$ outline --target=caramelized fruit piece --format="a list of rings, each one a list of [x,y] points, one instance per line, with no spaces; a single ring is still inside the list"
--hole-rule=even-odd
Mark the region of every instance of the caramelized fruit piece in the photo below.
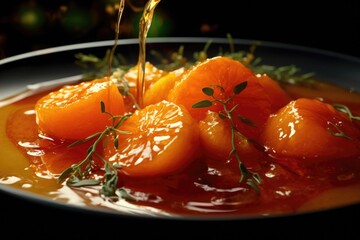
[[[147,89],[154,83],[159,79],[163,77],[168,74],[167,72],[157,68],[149,62],[145,62],[145,89]],[[129,70],[124,76],[124,79],[128,82],[130,87],[130,91],[133,96],[136,96],[137,92],[137,88],[136,88],[138,76],[138,64],[130,69]]]
[[[200,142],[205,155],[209,158],[213,159],[217,161],[222,161],[224,162],[229,160],[229,156],[232,149],[231,137],[232,139],[231,127],[228,120],[221,119],[218,115],[219,114],[209,111],[204,119],[199,122],[200,136]],[[247,163],[251,160],[257,160],[262,157],[262,153],[254,147],[253,143],[238,135],[235,135],[235,140],[236,148],[241,159],[244,160],[244,163]]]
[[[360,132],[353,124],[346,115],[337,111],[330,105],[316,100],[302,98],[291,102],[283,108],[279,110],[277,114],[270,117],[265,127],[260,141],[269,149],[269,152],[277,158],[292,158],[299,159],[303,164],[308,165],[319,162],[356,156],[359,156],[359,146]],[[334,136],[334,134],[343,134],[347,136]]]
[[[214,96],[222,100],[226,100],[233,95],[233,91],[234,87],[243,82],[248,81],[246,89],[234,97],[234,99],[227,104],[228,109],[238,105],[232,116],[241,116],[253,122],[258,127],[249,126],[236,117],[234,117],[235,124],[238,130],[248,138],[257,138],[263,125],[271,112],[271,105],[267,94],[252,71],[239,62],[226,57],[214,57],[199,64],[187,73],[174,87],[169,95],[168,100],[185,106],[193,117],[198,120],[204,119],[208,110],[215,112],[219,112],[223,110],[223,105],[216,103],[208,108],[192,108],[192,105],[204,99],[212,100],[211,96],[206,96],[201,89],[205,87],[212,87],[215,91]],[[221,86],[224,90],[223,92],[216,86]]]
[[[112,124],[108,114],[101,113],[100,102],[104,102],[107,111],[114,115],[120,115],[124,113],[124,108],[123,99],[115,84],[106,78],[85,82],[76,85],[66,86],[43,97],[37,102],[35,107],[36,113],[36,120],[40,131],[48,137],[59,139],[83,139],[99,131],[103,131],[105,126]]]
[[[119,134],[118,139],[119,147],[115,148],[111,137],[107,141],[107,145],[104,154],[109,161],[119,163],[124,166],[120,171],[127,175],[138,177],[165,175],[180,171],[190,164],[196,156],[196,151],[198,147],[198,128],[196,123],[184,107],[166,101],[162,101],[154,105],[150,105],[141,110],[137,111],[120,126],[120,130],[129,132],[129,134]]]
[[[174,86],[176,82],[180,79],[185,70],[184,68],[181,68],[171,72],[163,77],[159,79],[149,87],[149,89],[145,91],[144,98],[144,105],[146,106],[148,105],[157,103],[163,100],[166,100],[170,91]]]

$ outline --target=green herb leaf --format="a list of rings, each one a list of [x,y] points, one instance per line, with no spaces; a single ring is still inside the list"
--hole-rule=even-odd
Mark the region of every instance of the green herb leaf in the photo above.
[[[243,91],[247,86],[247,81],[243,82],[237,85],[233,88],[233,92],[236,96],[237,95]]]
[[[206,87],[202,89],[202,91],[205,95],[209,96],[213,96],[214,94],[214,89],[209,87]]]
[[[117,169],[120,169],[124,166],[121,164],[116,163],[112,165],[114,166],[113,167]]]
[[[57,182],[60,183],[61,183],[67,179],[71,174],[74,170],[73,167],[70,167],[68,168],[62,172],[60,176],[58,177]]]
[[[72,182],[68,183],[68,186],[75,187],[93,186],[99,185],[100,184],[100,180],[94,179],[84,179],[86,180],[81,180],[74,182]]]
[[[238,136],[247,139],[243,134],[238,131],[236,127],[233,119],[232,114],[238,106],[236,103],[230,110],[227,105],[227,104],[232,101],[236,95],[241,93],[247,86],[247,81],[237,84],[233,89],[233,95],[226,100],[220,99],[214,96],[213,88],[209,87],[202,88],[202,90],[205,95],[213,98],[213,101],[207,100],[203,100],[193,104],[192,108],[200,108],[212,106],[213,102],[217,102],[223,106],[223,111],[218,111],[218,116],[222,119],[226,119],[230,122],[231,130],[231,149],[229,154],[229,158],[233,157],[238,161],[240,176],[239,182],[243,182],[246,178],[246,182],[249,186],[253,187],[256,192],[260,192],[257,184],[261,184],[262,181],[258,173],[254,173],[249,170],[243,163],[240,158],[239,154],[236,147],[236,136]],[[237,116],[241,121],[251,126],[256,126],[253,122],[246,118],[239,116]],[[226,90],[223,87],[218,85],[210,85],[217,87],[223,92]]]
[[[337,110],[346,114],[351,119],[349,120],[353,120],[360,121],[360,116],[354,116],[351,111],[347,106],[340,104],[333,104],[333,107]]]
[[[256,123],[254,123],[250,120],[242,116],[235,116],[242,121],[244,123],[248,125],[254,127],[258,127],[254,124]]]
[[[122,188],[118,188],[115,193],[117,196],[123,199],[125,199],[131,201],[136,201],[136,199],[129,194],[126,190]]]
[[[258,183],[255,183],[253,179],[249,178],[248,178],[246,182],[246,184],[247,184],[253,188],[257,193],[260,193],[260,190],[257,184]],[[259,183],[261,183],[260,181]]]
[[[200,101],[192,105],[192,108],[202,108],[209,107],[213,105],[212,101],[208,100],[203,100],[201,101]]]
[[[224,114],[220,112],[219,114],[218,112],[218,116],[222,119],[227,119],[228,117]]]
[[[335,124],[329,121],[327,123],[335,128],[337,132],[334,131],[330,128],[327,129],[331,134],[332,135],[336,137],[341,137],[345,138],[349,140],[351,140],[353,139],[344,132]]]
[[[117,150],[119,145],[118,137],[116,134],[114,141],[114,146]]]
[[[101,112],[104,113],[106,112],[105,103],[102,101],[100,101],[100,104]]]
[[[114,139],[114,146],[118,148],[118,134],[121,134],[123,131],[118,130],[117,127],[120,127],[123,122],[132,115],[114,116],[109,113],[105,111],[105,104],[102,102],[100,102],[100,109],[102,113],[110,115],[114,126],[106,126],[103,132],[96,133],[88,137],[84,140],[77,141],[70,146],[83,143],[92,139],[94,140],[94,143],[88,148],[86,157],[78,163],[68,168],[59,175],[58,182],[60,183],[66,180],[66,184],[71,187],[78,187],[102,185],[100,192],[102,194],[106,197],[117,197],[116,193],[118,181],[118,174],[117,170],[121,168],[121,164],[115,165],[110,164],[103,156],[96,152],[98,144],[103,143],[104,136],[109,136],[113,135]],[[93,157],[95,156],[102,160],[104,164],[104,176],[102,180],[98,179],[94,179],[91,177],[91,173],[95,167]]]

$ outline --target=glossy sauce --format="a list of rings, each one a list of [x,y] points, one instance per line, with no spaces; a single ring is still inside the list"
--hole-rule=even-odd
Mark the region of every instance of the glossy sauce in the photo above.
[[[0,156],[7,156],[0,159],[0,183],[35,193],[57,201],[83,206],[110,209],[117,211],[131,213],[139,213],[147,215],[193,215],[202,216],[206,215],[237,216],[285,214],[307,211],[311,211],[360,202],[360,159],[343,159],[318,164],[300,174],[290,171],[285,167],[276,163],[265,153],[255,168],[262,178],[263,182],[260,186],[260,194],[256,193],[253,189],[245,184],[240,184],[236,164],[232,162],[225,163],[207,159],[200,153],[198,159],[180,173],[163,177],[135,178],[121,176],[119,186],[125,188],[137,201],[103,199],[98,193],[98,188],[88,188],[71,189],[65,185],[61,185],[56,182],[57,172],[50,173],[49,169],[63,169],[82,159],[82,154],[86,152],[87,145],[82,145],[72,148],[68,148],[69,142],[48,142],[44,144],[44,139],[38,137],[38,130],[35,120],[34,104],[43,94],[32,96],[0,109],[1,141]],[[292,97],[297,98],[302,96],[309,97],[327,96],[327,101],[339,103],[345,93],[347,102],[341,101],[351,107],[354,113],[360,113],[360,95],[325,83],[319,82],[311,89],[298,86],[286,86],[285,88]]]

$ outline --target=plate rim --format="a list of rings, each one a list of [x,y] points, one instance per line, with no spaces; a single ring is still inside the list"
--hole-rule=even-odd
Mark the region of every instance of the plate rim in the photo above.
[[[5,64],[24,59],[44,55],[51,54],[59,52],[90,48],[98,47],[111,46],[114,44],[115,40],[105,40],[103,41],[95,41],[65,45],[64,45],[41,49],[19,54],[2,59],[0,59],[0,66]],[[258,40],[242,39],[235,38],[230,40],[235,44],[250,45],[254,43],[260,43],[260,47],[262,46],[276,48],[296,50],[330,56],[344,59],[345,60],[356,62],[360,64],[360,57],[357,57],[333,51],[313,47],[309,47],[296,44],[292,44],[279,42]],[[146,42],[147,44],[152,43],[205,43],[209,41],[213,43],[222,44],[229,44],[229,38],[209,37],[154,37],[152,38],[148,38]],[[138,38],[129,38],[127,39],[118,39],[117,45],[139,44]]]

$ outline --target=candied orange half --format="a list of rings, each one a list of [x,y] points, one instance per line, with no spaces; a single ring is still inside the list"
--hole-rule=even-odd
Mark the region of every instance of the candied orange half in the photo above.
[[[257,138],[260,133],[261,129],[269,115],[271,111],[271,104],[268,96],[264,88],[251,70],[238,61],[225,57],[215,57],[206,60],[193,68],[184,75],[181,80],[177,83],[169,94],[168,100],[185,106],[193,117],[198,120],[204,119],[208,110],[219,113],[223,110],[223,106],[218,103],[214,103],[211,107],[205,108],[192,108],[192,105],[202,100],[213,100],[212,97],[206,95],[201,91],[205,87],[210,87],[214,89],[214,96],[224,101],[228,99],[234,95],[233,91],[236,86],[247,81],[247,87],[239,94],[234,96],[232,100],[226,105],[229,110],[237,105],[236,109],[233,111],[234,121],[238,130],[248,138]],[[249,120],[253,123],[252,126],[239,119],[245,119]]]
[[[200,143],[206,157],[217,161],[224,162],[229,160],[229,157],[232,150],[232,135],[230,123],[227,119],[221,119],[218,114],[209,110],[205,118],[199,122]],[[245,160],[246,163],[252,162],[261,158],[262,154],[253,144],[246,139],[236,134],[234,143],[237,151],[241,159]]]
[[[342,159],[348,157],[359,157],[360,151],[360,132],[356,126],[351,122],[347,116],[330,105],[315,99],[300,98],[292,101],[284,107],[280,109],[277,113],[270,117],[261,136],[261,141],[268,150],[270,154],[278,159],[296,159],[304,165],[312,165],[315,163],[337,159]]]
[[[57,91],[52,92],[38,100],[35,106],[36,114],[36,119],[40,132],[49,137],[57,139],[83,139],[97,132],[104,130],[105,126],[113,124],[109,115],[101,112],[100,101],[105,104],[106,111],[114,115],[120,115],[124,113],[124,108],[123,97],[119,92],[115,83],[105,78],[89,81],[74,85],[66,86]]]
[[[118,148],[114,146],[111,135],[107,141],[107,145],[105,149],[104,156],[111,162],[115,162],[123,165],[121,172],[127,175],[135,177],[142,177],[166,175],[180,171],[190,164],[196,158],[196,151],[198,147],[198,129],[197,124],[185,108],[181,106],[165,101],[163,101],[156,104],[148,106],[141,110],[136,111],[133,115],[122,124],[119,129],[128,132],[128,134],[118,134]]]
[[[176,83],[181,77],[185,71],[184,67],[179,69],[175,70],[164,76],[159,79],[150,86],[149,87],[146,91],[144,97],[144,105],[146,106],[152,104],[154,104],[167,99],[169,93]]]

